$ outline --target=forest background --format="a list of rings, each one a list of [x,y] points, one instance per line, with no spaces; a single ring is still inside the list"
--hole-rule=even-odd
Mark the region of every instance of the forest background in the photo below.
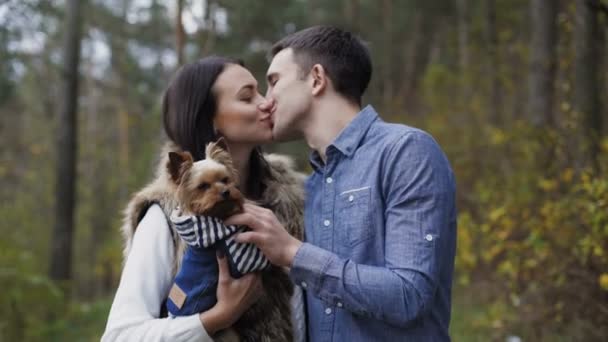
[[[262,85],[268,62],[266,55],[271,44],[289,33],[316,24],[333,24],[355,32],[370,46],[375,70],[364,102],[373,104],[385,120],[420,127],[433,135],[449,157],[458,181],[458,246],[454,282],[451,333],[454,341],[593,341],[608,337],[608,57],[608,0],[453,0],[445,1],[351,0],[0,0],[0,275],[0,341],[95,341],[101,336],[121,271],[121,242],[119,231],[121,212],[132,193],[152,178],[162,136],[159,100],[177,66],[214,53],[241,58]],[[307,148],[302,142],[267,146],[265,150],[293,155],[301,171],[308,171]]]

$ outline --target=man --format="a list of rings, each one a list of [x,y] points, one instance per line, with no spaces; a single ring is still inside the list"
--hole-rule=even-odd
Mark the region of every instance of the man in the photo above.
[[[319,26],[294,33],[275,44],[271,52],[273,59],[267,73],[268,87],[267,97],[272,100],[273,133],[278,141],[303,137],[312,150],[311,161],[313,172],[306,184],[307,197],[305,207],[305,243],[288,235],[271,212],[263,208],[247,205],[244,213],[231,218],[227,223],[248,225],[253,231],[239,234],[238,241],[255,243],[274,264],[290,268],[290,278],[305,290],[309,341],[449,341],[448,332],[456,234],[455,183],[449,163],[437,144],[427,133],[411,127],[383,122],[371,106],[361,109],[361,98],[371,78],[371,61],[366,47],[352,34],[335,28]]]

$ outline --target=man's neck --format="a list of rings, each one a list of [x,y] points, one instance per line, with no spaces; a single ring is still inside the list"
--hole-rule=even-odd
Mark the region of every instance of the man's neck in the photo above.
[[[304,137],[309,147],[317,152],[325,163],[326,161],[326,149],[337,137],[340,133],[355,117],[361,109],[360,107],[341,99],[334,101],[326,101],[323,103],[318,103],[311,113],[310,118],[306,123],[303,130]]]

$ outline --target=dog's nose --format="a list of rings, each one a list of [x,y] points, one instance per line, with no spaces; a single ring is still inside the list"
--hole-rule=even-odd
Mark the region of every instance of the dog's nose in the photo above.
[[[230,191],[228,190],[224,190],[221,194],[221,195],[224,199],[228,199],[230,196]]]

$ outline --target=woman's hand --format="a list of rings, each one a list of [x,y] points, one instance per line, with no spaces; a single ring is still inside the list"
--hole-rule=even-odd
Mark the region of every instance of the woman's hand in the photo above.
[[[213,335],[220,330],[227,328],[233,325],[244,312],[260,297],[263,290],[259,274],[248,274],[236,280],[230,276],[228,262],[223,254],[219,249],[217,255],[219,270],[219,275],[217,293],[217,302],[215,306],[199,315],[202,324],[209,335]]]

